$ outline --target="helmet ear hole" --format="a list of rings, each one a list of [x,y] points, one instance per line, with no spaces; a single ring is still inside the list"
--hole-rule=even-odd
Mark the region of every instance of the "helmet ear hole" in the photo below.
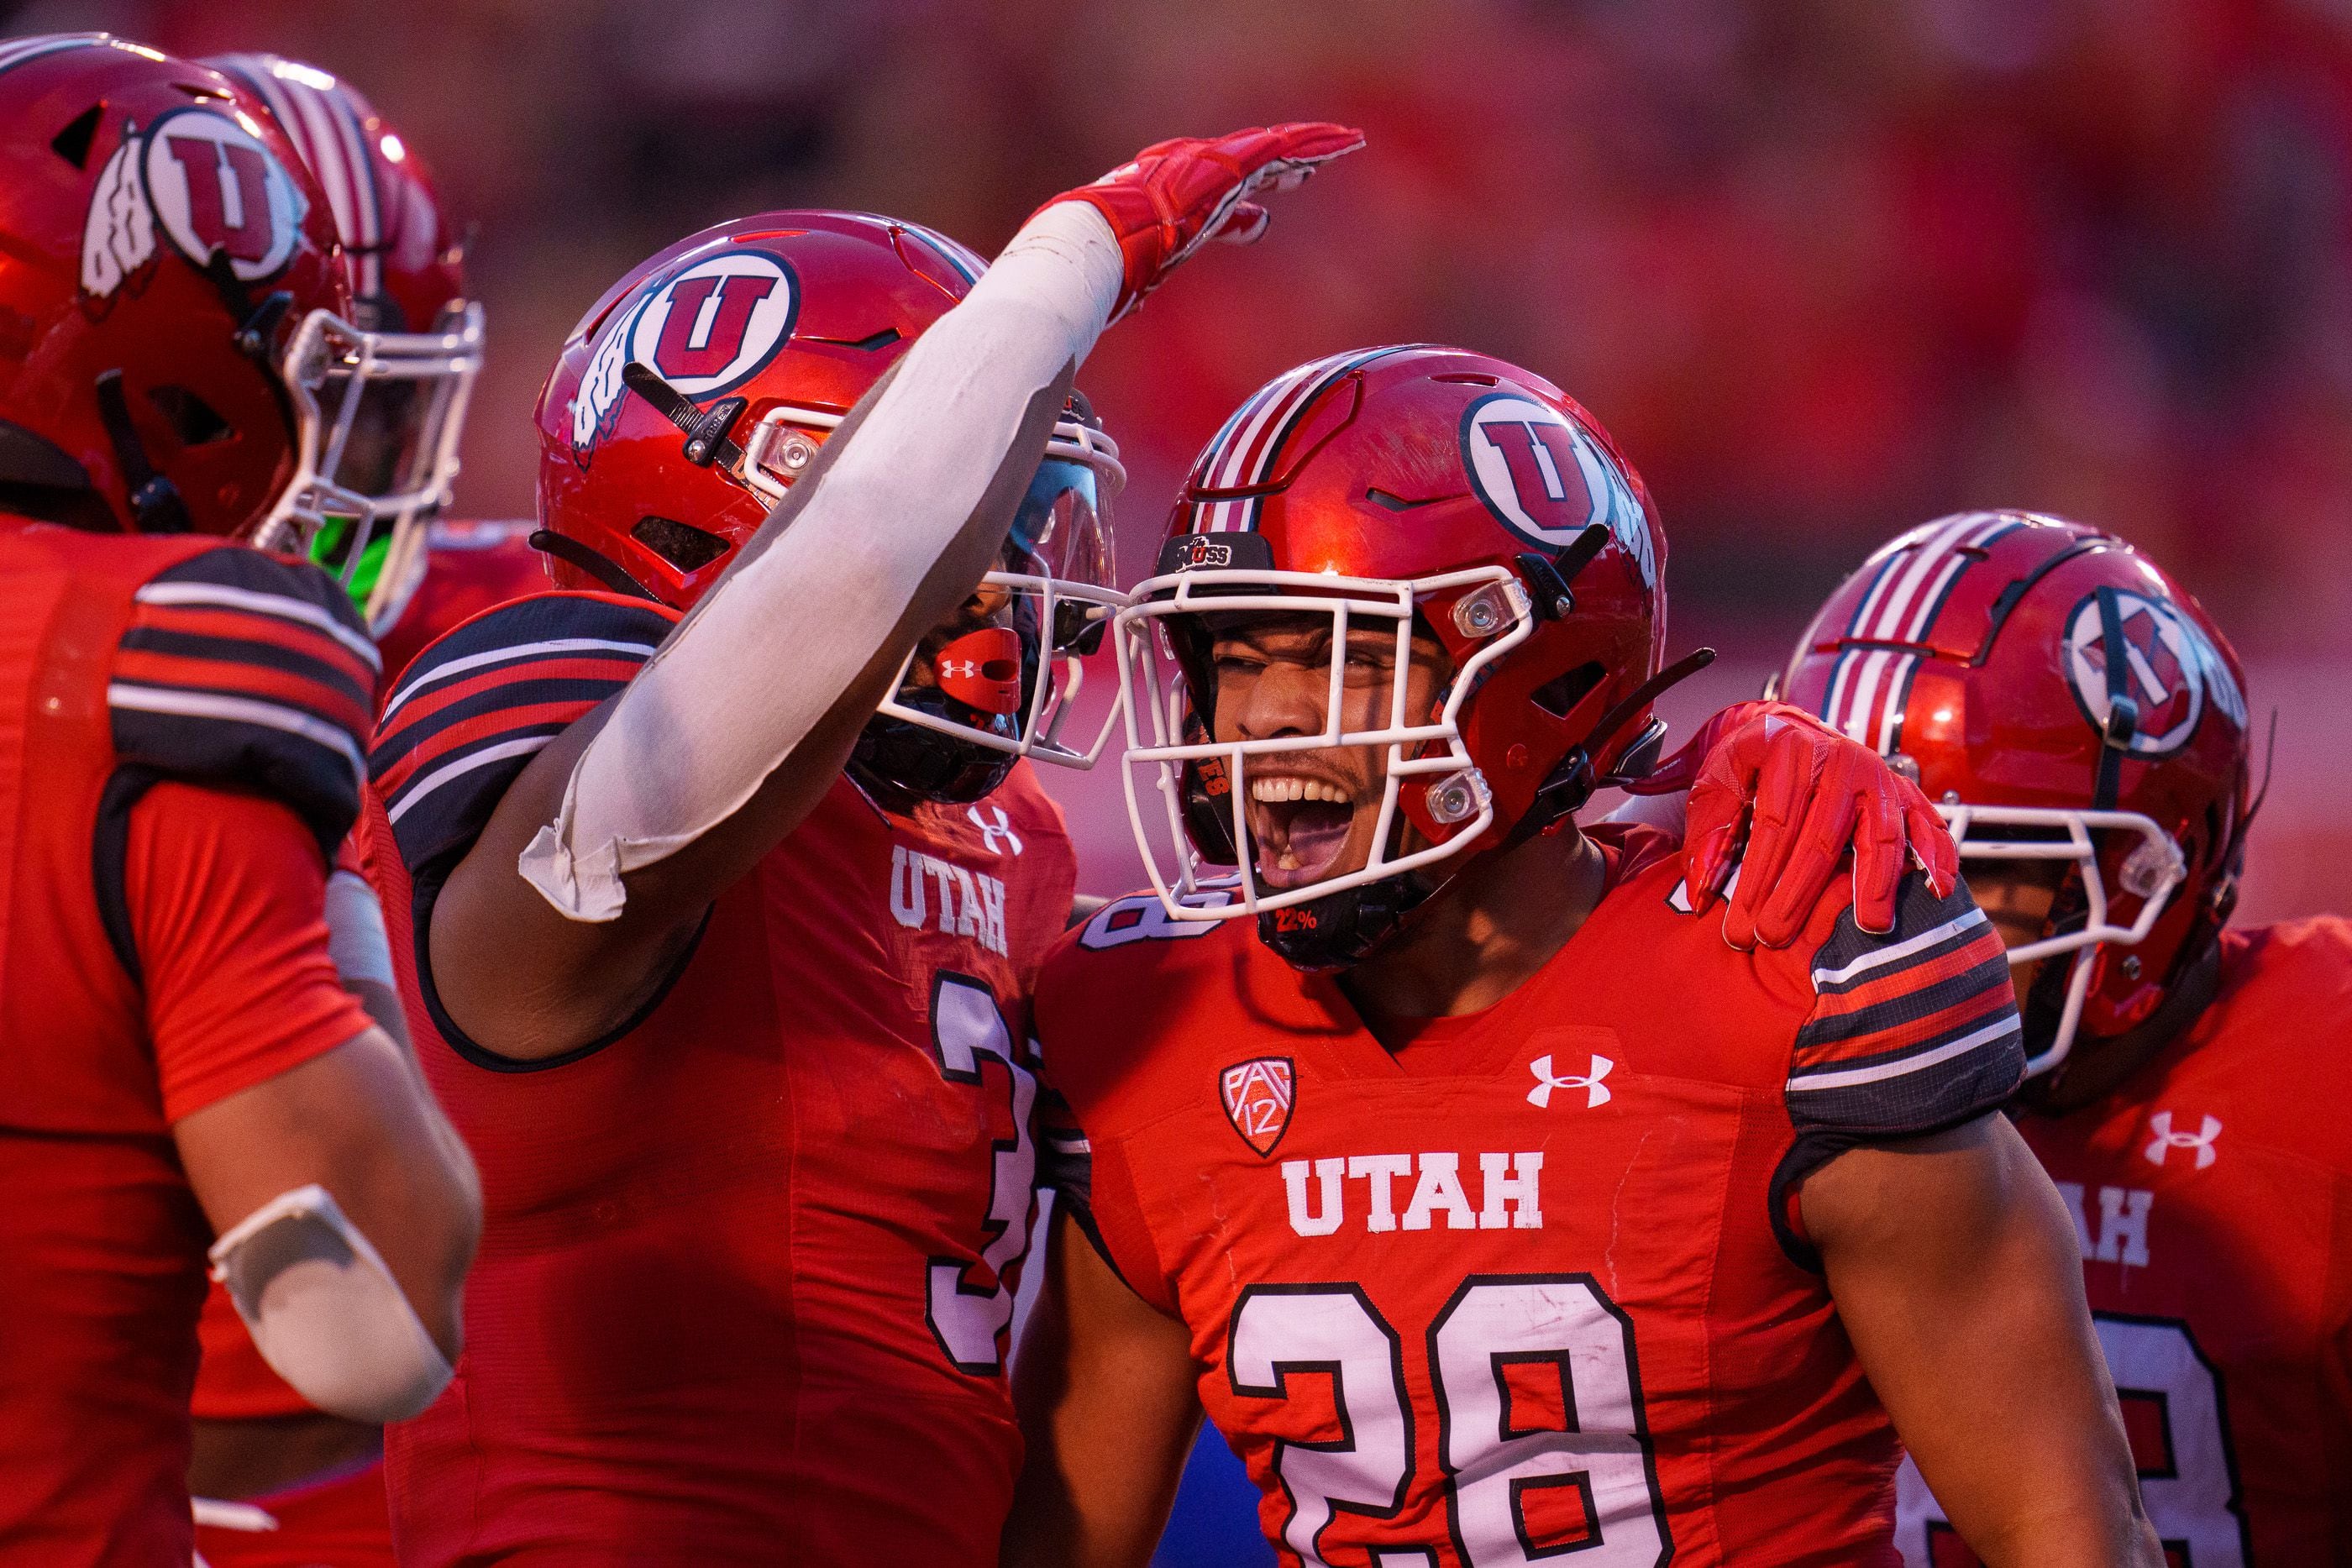
[[[149,401],[163,417],[183,447],[196,447],[220,440],[235,434],[228,422],[197,393],[178,385],[164,385],[152,388],[148,394]]]
[[[88,158],[102,119],[104,106],[101,102],[92,104],[61,129],[50,141],[52,150],[79,171],[86,168]]]
[[[633,538],[649,548],[681,572],[691,573],[719,559],[732,547],[723,537],[682,522],[653,515],[643,516],[631,531]]]
[[[1530,700],[1555,718],[1563,720],[1608,676],[1606,667],[1599,662],[1591,661],[1572,669],[1535,688],[1529,695]]]

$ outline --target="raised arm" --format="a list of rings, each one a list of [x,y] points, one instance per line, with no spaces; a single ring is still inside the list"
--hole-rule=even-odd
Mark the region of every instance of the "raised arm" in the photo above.
[[[659,983],[711,902],[797,825],[828,789],[897,669],[921,635],[965,599],[997,553],[1080,363],[1100,330],[1208,237],[1251,237],[1265,222],[1250,195],[1296,179],[1361,141],[1338,127],[1294,126],[1158,146],[1101,180],[1041,208],[987,273],[864,399],[730,568],[621,695],[550,743],[511,785],[473,847],[449,874],[432,913],[433,968],[446,1012],[476,1042],[517,1060],[544,1059],[589,1042],[621,1024]]]
[[[1987,1114],[1948,1131],[1906,1142],[1851,1149],[1814,1173],[1802,1187],[1801,1213],[1861,1364],[1952,1524],[1990,1568],[2158,1568],[2165,1559],[2143,1512],[2121,1413],[2087,1314],[2075,1234],[2058,1194],[2016,1132],[2000,1114]]]

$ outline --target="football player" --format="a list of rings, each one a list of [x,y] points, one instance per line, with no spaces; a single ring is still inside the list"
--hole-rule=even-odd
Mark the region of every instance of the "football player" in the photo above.
[[[323,499],[324,524],[312,538],[311,557],[339,578],[373,635],[388,684],[424,643],[473,613],[547,584],[522,525],[444,524],[436,517],[457,470],[457,444],[469,391],[481,361],[482,311],[466,297],[461,254],[425,162],[352,86],[316,68],[274,56],[244,54],[205,59],[266,108],[329,199],[352,295],[352,319],[375,332],[374,353],[392,371],[428,365],[439,372],[429,382],[387,376],[321,417],[352,421],[340,436],[354,455],[354,479]],[[317,1412],[261,1359],[225,1290],[213,1287],[199,1324],[204,1350],[193,1406],[196,1422],[190,1486],[199,1500],[244,1500],[243,1509],[199,1505],[198,1551],[215,1568],[345,1568],[394,1562],[381,1463],[381,1427]],[[388,1030],[401,1027],[389,961],[380,933],[344,968],[345,978]],[[381,933],[365,882],[348,865],[331,879],[330,913],[351,904]]]
[[[2114,534],[2042,515],[1993,511],[1950,517],[1907,532],[1876,553],[1826,602],[1784,674],[1786,695],[1915,773],[1949,817],[1982,904],[2007,945],[2031,1061],[2014,1119],[2065,1198],[2100,1341],[2121,1398],[2148,1514],[2175,1564],[2340,1563],[2352,1550],[2352,1152],[2342,1129],[2352,1098],[2352,930],[2336,917],[2230,930],[2250,818],[2248,708],[2236,656],[2201,606],[2168,574]],[[1916,1468],[1905,1469],[1899,1546],[1915,1565],[1973,1563]]]
[[[2095,1353],[2063,1205],[1999,1114],[2024,1061],[1998,937],[1964,891],[1906,878],[1890,931],[1864,931],[1843,884],[1821,899],[1790,947],[1740,951],[1695,912],[1680,864],[1648,830],[1584,833],[1573,815],[1597,783],[1642,768],[1660,674],[1664,541],[1640,482],[1587,414],[1541,378],[1490,357],[1423,345],[1333,355],[1277,378],[1233,415],[1192,470],[1159,565],[1116,622],[1129,713],[1129,799],[1156,892],[1107,905],[1047,959],[1033,1003],[1043,1070],[1068,1108],[1045,1133],[1084,1242],[1057,1248],[1018,1364],[1029,1453],[1005,1553],[1015,1563],[1134,1564],[1146,1559],[1204,1407],[1260,1485],[1262,1525],[1284,1563],[1500,1564],[1577,1552],[1601,1563],[1890,1562],[1898,1426],[1971,1536],[2004,1563],[2151,1563],[2121,1423]]]
[[[259,104],[219,73],[100,33],[0,42],[0,566],[16,630],[0,656],[11,733],[0,781],[11,797],[0,1059],[0,1248],[11,1260],[0,1332],[0,1557],[39,1563],[186,1564],[191,1557],[189,1403],[207,1256],[267,1361],[317,1407],[364,1423],[412,1414],[439,1392],[458,1343],[457,1295],[479,1215],[472,1167],[400,1044],[338,984],[337,950],[366,925],[333,923],[329,863],[356,815],[377,660],[346,593],[297,556],[326,524],[325,499],[350,484],[319,413],[371,383],[370,336],[354,325],[326,199]]]
[[[474,614],[549,586],[543,558],[529,547],[530,522],[448,519],[442,516],[458,469],[458,448],[472,384],[482,359],[482,311],[465,288],[463,242],[453,228],[431,172],[419,153],[353,86],[315,67],[267,54],[237,54],[206,60],[264,101],[330,196],[351,277],[355,319],[381,333],[377,354],[388,366],[383,381],[350,408],[349,446],[370,465],[373,482],[350,485],[313,544],[313,558],[344,581],[377,639],[386,691],[418,650]],[[399,372],[425,367],[438,372],[429,382],[408,379]]]
[[[1254,192],[1297,180],[1360,141],[1337,126],[1289,126],[1161,147],[1036,214],[993,267],[921,227],[855,213],[767,213],[689,236],[623,277],[576,329],[541,401],[542,546],[564,591],[498,608],[426,648],[390,693],[372,760],[393,917],[415,934],[408,981],[432,1081],[484,1163],[486,1257],[468,1294],[469,1351],[446,1397],[388,1436],[387,1470],[404,1563],[989,1563],[1020,1456],[1001,1363],[1033,1191],[1026,985],[1069,910],[1075,873],[1059,818],[1024,758],[1088,761],[1100,746],[1065,733],[1077,653],[1099,641],[1113,606],[1102,499],[1119,476],[1115,453],[1070,386],[1094,338],[1202,241],[1263,226]]]

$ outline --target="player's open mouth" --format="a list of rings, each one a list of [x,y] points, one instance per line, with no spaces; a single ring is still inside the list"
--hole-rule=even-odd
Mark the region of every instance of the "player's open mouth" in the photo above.
[[[1251,831],[1257,846],[1257,873],[1271,887],[1282,890],[1304,885],[1328,875],[1346,849],[1355,818],[1355,805],[1346,790],[1328,781],[1297,775],[1252,777],[1249,781]]]

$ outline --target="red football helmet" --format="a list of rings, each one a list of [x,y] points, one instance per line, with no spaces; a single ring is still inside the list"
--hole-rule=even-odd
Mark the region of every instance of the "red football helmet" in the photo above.
[[[320,323],[347,317],[350,301],[325,196],[262,106],[217,72],[101,33],[0,41],[0,509],[92,528],[233,534],[272,549],[303,549],[322,519],[308,484],[317,441],[316,392],[359,374],[356,365],[320,345]]]
[[[1131,821],[1155,887],[1175,918],[1199,920],[1267,913],[1377,885],[1538,831],[1579,807],[1599,779],[1644,768],[1663,730],[1650,717],[1664,634],[1665,542],[1642,482],[1591,417],[1549,382],[1513,364],[1460,350],[1424,345],[1349,351],[1292,370],[1258,391],[1233,414],[1198,458],[1177,504],[1154,577],[1135,588],[1116,632],[1129,723],[1127,791]],[[1212,741],[1213,686],[1196,619],[1206,611],[1328,614],[1339,648],[1350,621],[1394,626],[1400,670],[1417,625],[1436,636],[1451,661],[1452,679],[1435,715],[1408,714],[1400,679],[1383,727],[1342,732],[1336,699],[1323,734],[1226,742]],[[1251,758],[1348,745],[1389,748],[1379,836],[1367,866],[1268,894],[1257,886],[1244,808]],[[1238,896],[1197,895],[1194,859],[1239,867]],[[1395,832],[1400,810],[1430,843],[1405,853]]]
[[[2027,1004],[2031,1072],[2046,1072],[2064,1061],[2079,1030],[2109,1037],[2147,1020],[2183,970],[2212,940],[2233,905],[2247,815],[2249,723],[2236,655],[2194,599],[2122,538],[2087,526],[2021,512],[1979,512],[1949,517],[1911,530],[1877,551],[1822,606],[1781,680],[1781,695],[1909,769],[1946,816],[1964,859],[2059,859],[2072,862],[2043,938],[2011,951],[2012,964],[2073,952],[2071,965],[2049,967]]]
[[[428,521],[446,502],[459,467],[458,448],[467,401],[482,362],[482,309],[466,298],[460,244],[450,231],[428,169],[357,89],[316,68],[268,54],[235,54],[205,59],[265,105],[325,192],[341,237],[353,303],[351,327],[320,325],[318,341],[358,359],[374,372],[365,382],[345,382],[343,402],[328,417],[326,449],[313,455],[320,506],[331,521],[312,541],[313,559],[341,576],[372,627],[380,632],[397,620],[425,573]]]
[[[541,534],[558,585],[635,594],[684,609],[711,585],[856,402],[921,333],[967,293],[986,265],[963,246],[921,226],[859,213],[770,212],[710,227],[663,250],[614,284],[574,329],[539,401]],[[1088,767],[1108,739],[1110,719],[1089,747],[1066,744],[1059,736],[1080,681],[1078,655],[1093,648],[1119,597],[1112,589],[1108,498],[1124,480],[1115,445],[1076,402],[1055,432],[988,590],[1010,622],[937,632],[916,651],[860,747],[895,755],[875,769],[928,799],[978,799],[1021,755]],[[978,747],[978,754],[922,743],[913,729]]]

